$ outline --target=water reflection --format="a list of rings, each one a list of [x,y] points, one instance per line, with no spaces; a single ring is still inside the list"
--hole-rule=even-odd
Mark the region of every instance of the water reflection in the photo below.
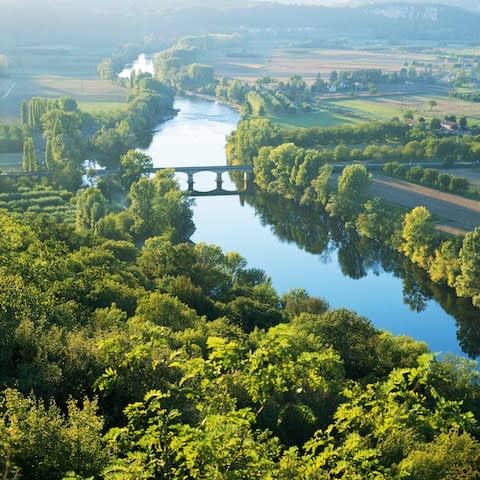
[[[442,309],[456,320],[458,342],[463,352],[472,358],[480,356],[480,310],[474,307],[469,299],[458,298],[452,289],[431,282],[425,271],[417,267],[404,257],[385,245],[359,236],[354,229],[346,229],[343,224],[323,213],[300,207],[279,197],[257,190],[256,193],[243,196],[244,201],[254,207],[263,225],[268,225],[276,237],[285,242],[293,242],[300,248],[319,257],[322,261],[327,262],[335,254],[343,275],[353,279],[360,279],[370,274],[380,275],[388,271],[403,282],[403,302],[416,312],[422,312],[431,300],[436,301]]]

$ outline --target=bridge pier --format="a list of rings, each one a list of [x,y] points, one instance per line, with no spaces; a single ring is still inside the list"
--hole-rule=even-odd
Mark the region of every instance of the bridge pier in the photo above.
[[[188,187],[188,191],[194,191],[194,173],[192,172],[188,172],[187,174],[188,178],[187,179]]]
[[[222,188],[222,184],[223,182],[222,177],[222,173],[224,172],[217,172],[216,177],[216,185],[218,190],[221,190]]]
[[[244,187],[245,191],[250,185],[251,181],[251,177],[250,172],[246,171],[243,172]]]

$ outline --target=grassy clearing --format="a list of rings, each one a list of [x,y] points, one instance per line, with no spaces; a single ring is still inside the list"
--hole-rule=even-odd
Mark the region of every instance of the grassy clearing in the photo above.
[[[283,127],[289,128],[329,127],[344,124],[349,124],[358,123],[359,120],[352,117],[350,118],[340,113],[336,113],[332,111],[322,109],[321,111],[307,112],[298,112],[295,114],[280,114],[272,116],[271,117],[276,123]]]
[[[22,153],[7,153],[5,154],[0,154],[0,170],[5,170],[20,169],[22,162]]]

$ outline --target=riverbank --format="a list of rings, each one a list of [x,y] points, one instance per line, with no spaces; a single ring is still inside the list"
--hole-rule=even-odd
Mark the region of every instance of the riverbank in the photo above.
[[[191,97],[213,102],[217,102],[223,105],[225,105],[239,112],[241,111],[241,106],[232,102],[222,99],[216,97],[216,96],[204,94],[196,92],[186,91],[187,92],[182,92],[182,96]]]

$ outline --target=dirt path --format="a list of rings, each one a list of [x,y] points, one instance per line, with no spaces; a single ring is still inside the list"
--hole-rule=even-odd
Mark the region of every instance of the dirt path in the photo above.
[[[453,233],[462,233],[473,230],[475,227],[480,226],[480,202],[410,183],[388,177],[378,174],[373,175],[371,191],[372,196],[379,196],[390,202],[409,208],[413,208],[420,205],[427,207],[432,214],[447,220],[442,222],[441,229]]]

